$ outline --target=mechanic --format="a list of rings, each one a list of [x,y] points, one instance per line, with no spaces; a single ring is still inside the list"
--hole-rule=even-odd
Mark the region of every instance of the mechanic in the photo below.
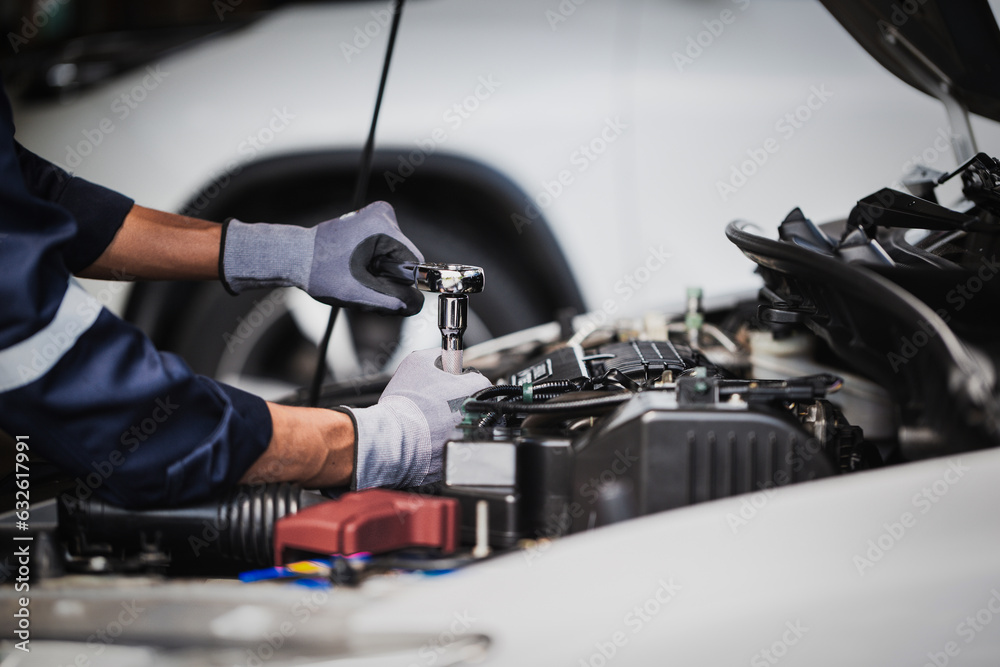
[[[232,221],[220,224],[147,209],[115,192],[73,176],[21,147],[15,140],[11,108],[5,92],[0,92],[0,303],[0,428],[10,435],[29,434],[33,450],[71,474],[92,480],[97,470],[102,479],[96,492],[111,503],[132,507],[171,506],[208,499],[239,482],[295,481],[309,487],[417,486],[440,478],[443,443],[461,417],[449,404],[490,384],[476,371],[453,376],[441,370],[438,350],[413,353],[403,361],[375,407],[331,410],[278,405],[195,373],[177,356],[157,351],[141,331],[116,317],[80,287],[72,276],[103,279],[220,279],[231,292],[264,287],[297,286],[324,303],[388,314],[415,315],[424,301],[417,289],[371,274],[367,268],[375,257],[422,261],[421,253],[400,231],[390,204],[380,202],[311,228]]]

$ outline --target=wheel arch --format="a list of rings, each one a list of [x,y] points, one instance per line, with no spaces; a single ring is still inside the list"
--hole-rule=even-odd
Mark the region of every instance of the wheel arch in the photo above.
[[[423,155],[420,165],[405,160],[409,149],[380,148],[374,155],[368,201],[384,199],[396,207],[403,231],[412,235],[407,219],[418,216],[433,228],[430,232],[450,234],[468,240],[475,257],[435,257],[433,240],[424,229],[415,240],[430,260],[483,264],[487,269],[487,291],[490,287],[489,263],[505,260],[508,266],[517,266],[515,279],[528,286],[537,300],[532,310],[554,320],[561,310],[584,311],[584,300],[563,253],[543,216],[525,192],[500,172],[466,157],[444,154]],[[357,151],[314,151],[274,157],[251,163],[209,182],[182,210],[182,214],[219,221],[233,216],[245,220],[307,224],[350,211],[358,165]],[[148,333],[160,348],[172,349],[175,314],[198,289],[197,282],[140,283],[129,299],[125,317]]]

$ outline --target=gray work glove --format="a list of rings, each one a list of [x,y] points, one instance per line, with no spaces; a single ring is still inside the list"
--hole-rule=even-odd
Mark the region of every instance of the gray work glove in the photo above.
[[[476,371],[467,370],[461,375],[453,375],[440,369],[440,348],[413,352],[402,361],[376,405],[366,408],[342,408],[352,415],[356,430],[356,450],[355,479],[357,489],[384,486],[401,488],[417,486],[440,480],[442,476],[443,448],[451,433],[461,420],[461,403],[471,394],[490,386],[489,380]]]
[[[421,309],[424,300],[417,288],[372,273],[369,268],[377,257],[396,261],[423,262],[423,255],[399,229],[392,206],[385,202],[375,202],[360,210],[309,228],[291,225],[246,223],[231,218],[224,226],[220,256],[220,278],[229,291],[236,294],[248,289],[296,286],[323,303],[385,314],[414,315]]]

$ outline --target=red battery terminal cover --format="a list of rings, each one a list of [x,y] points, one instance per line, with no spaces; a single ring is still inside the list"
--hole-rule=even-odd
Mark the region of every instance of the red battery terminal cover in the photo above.
[[[282,565],[287,561],[300,560],[303,553],[349,555],[362,552],[378,553],[413,547],[432,547],[446,554],[457,551],[460,526],[459,504],[456,499],[421,495],[378,489],[346,493],[337,499],[315,505],[279,520],[275,526],[275,565]]]

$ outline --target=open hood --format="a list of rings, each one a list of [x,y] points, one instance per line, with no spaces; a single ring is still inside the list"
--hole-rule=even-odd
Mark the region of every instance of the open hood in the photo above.
[[[950,96],[974,113],[1000,121],[1000,30],[987,0],[820,0],[823,4],[866,50],[891,72],[912,86],[935,97]]]

